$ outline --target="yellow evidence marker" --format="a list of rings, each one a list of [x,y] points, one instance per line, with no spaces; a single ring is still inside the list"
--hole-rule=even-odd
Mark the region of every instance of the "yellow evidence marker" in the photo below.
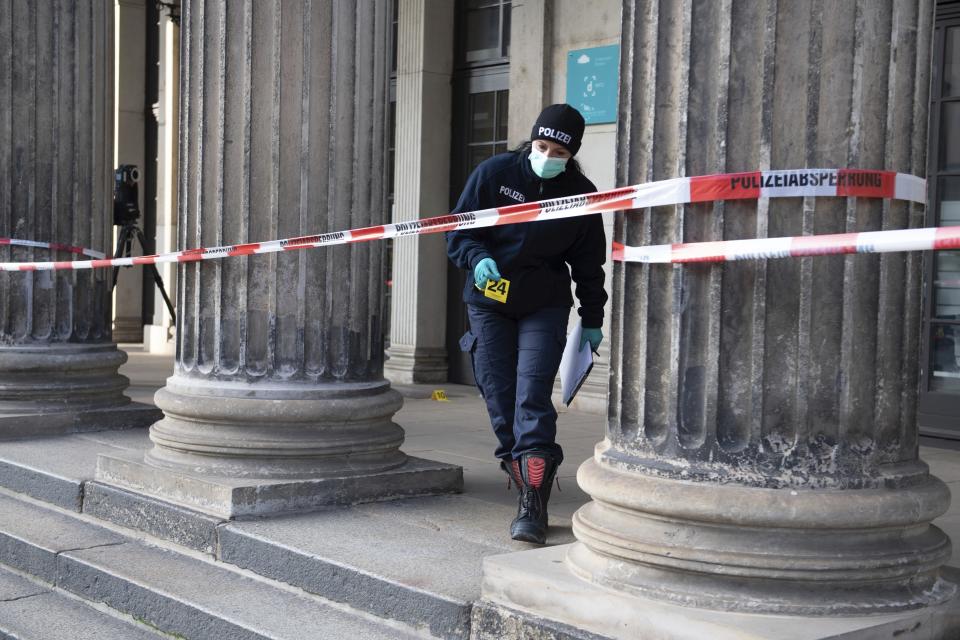
[[[510,281],[503,278],[497,281],[489,280],[484,290],[484,296],[505,304],[509,293]]]
[[[436,401],[449,402],[449,400],[444,390],[434,390],[432,393],[431,399]]]

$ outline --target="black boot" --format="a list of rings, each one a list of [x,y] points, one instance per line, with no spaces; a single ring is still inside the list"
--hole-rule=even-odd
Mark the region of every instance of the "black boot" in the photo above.
[[[511,538],[516,540],[541,544],[545,543],[548,524],[547,506],[553,481],[559,464],[550,455],[539,452],[531,452],[522,455],[518,462],[522,484],[518,504],[518,513],[511,525]]]
[[[523,484],[520,472],[520,460],[514,460],[508,461],[501,458],[500,465],[501,470],[508,476],[508,483],[507,488],[510,489],[511,484],[515,485],[519,493],[520,492]]]

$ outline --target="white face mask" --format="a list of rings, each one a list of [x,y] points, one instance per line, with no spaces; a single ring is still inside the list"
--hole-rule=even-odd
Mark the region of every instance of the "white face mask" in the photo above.
[[[561,158],[549,157],[532,147],[529,157],[532,169],[536,175],[544,179],[550,179],[555,177],[564,171],[567,162],[570,158]]]

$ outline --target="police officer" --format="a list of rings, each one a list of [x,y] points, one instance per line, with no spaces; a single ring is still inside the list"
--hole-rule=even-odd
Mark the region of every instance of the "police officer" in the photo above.
[[[564,452],[556,442],[556,413],[550,397],[564,346],[569,312],[572,305],[571,278],[575,284],[583,330],[581,343],[596,351],[602,339],[601,327],[606,296],[604,285],[605,236],[600,214],[565,219],[452,231],[447,234],[448,256],[457,266],[470,272],[463,293],[471,328],[460,340],[461,349],[471,353],[476,381],[485,401],[493,429],[500,444],[494,453],[519,490],[517,515],[511,524],[512,539],[544,544],[547,530],[547,507],[551,486]],[[470,176],[454,212],[461,212],[594,192],[597,188],[582,173],[574,157],[580,147],[585,125],[582,114],[566,103],[546,107],[533,125],[530,140],[511,152],[500,154],[481,163]]]

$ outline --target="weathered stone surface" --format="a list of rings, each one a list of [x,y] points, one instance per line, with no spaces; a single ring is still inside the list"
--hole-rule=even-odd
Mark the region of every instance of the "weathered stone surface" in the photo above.
[[[98,454],[107,451],[118,451],[132,449],[144,450],[149,443],[146,428],[127,431],[111,431],[95,435],[69,435],[39,439],[4,442],[0,449],[0,486],[67,509],[80,511],[83,498],[84,483],[94,476]]]
[[[229,477],[304,478],[326,474],[373,473],[402,465],[403,431],[390,420],[403,401],[383,379],[384,244],[360,243],[315,250],[242,257],[220,263],[181,264],[175,373],[156,400],[167,416],[152,429],[153,448],[146,459],[154,466]],[[181,150],[182,242],[193,247],[215,237],[218,243],[254,242],[269,237],[307,235],[387,222],[384,167],[388,6],[378,2],[290,4],[273,0],[246,7],[229,3],[184,3],[182,23],[183,60]]]
[[[50,583],[56,583],[56,563],[58,554],[67,550],[87,548],[102,545],[115,545],[123,541],[122,537],[107,530],[5,495],[0,495],[0,563],[28,573]]]
[[[604,638],[622,640],[650,637],[660,640],[764,640],[873,640],[884,638],[935,640],[960,635],[960,604],[956,600],[922,609],[891,614],[866,616],[816,617],[764,615],[715,611],[669,604],[656,599],[643,598],[620,589],[612,590],[577,578],[568,568],[568,555],[577,546],[568,545],[486,558],[484,562],[483,602],[474,608],[475,640],[500,639]],[[549,625],[568,625],[568,635],[547,635],[541,629],[545,622]]]
[[[203,470],[193,473],[160,468],[145,462],[136,453],[126,454],[104,454],[99,457],[96,479],[101,482],[175,503],[210,515],[227,519],[270,515],[313,510],[330,505],[348,505],[372,501],[461,492],[463,484],[462,467],[409,457],[402,466],[377,473],[297,479],[283,479],[232,477],[208,474]]]
[[[611,637],[700,638],[875,637],[877,626],[931,638],[929,621],[947,619],[957,602],[957,586],[940,575],[951,550],[949,539],[930,522],[948,509],[949,491],[917,457],[916,409],[922,262],[917,253],[673,265],[616,263],[613,274],[611,377],[606,437],[578,471],[578,484],[593,498],[572,519],[577,542],[563,557],[554,549],[485,560],[484,600]],[[893,0],[845,3],[745,1],[665,3],[654,0],[627,0],[623,3],[621,85],[618,124],[618,184],[718,173],[809,167],[882,169],[924,175],[933,1]],[[634,211],[617,217],[615,241],[635,245],[840,233],[916,227],[923,218],[921,205],[866,198],[811,197],[718,201]]]
[[[49,587],[41,586],[23,577],[5,570],[0,569],[0,602],[10,601],[49,592]]]
[[[43,588],[24,578],[0,568],[0,640],[155,640],[166,637],[150,629],[97,610],[83,603],[48,588]]]
[[[858,489],[855,494],[837,491],[785,490],[676,480],[621,470],[589,460],[579,469],[578,482],[595,499],[574,514],[574,532],[582,543],[569,553],[570,567],[578,575],[604,585],[683,605],[738,611],[773,609],[787,614],[844,615],[887,612],[938,604],[955,596],[956,586],[939,578],[938,570],[951,555],[950,541],[939,528],[927,524],[949,507],[949,491],[944,483],[924,472],[910,488]],[[629,539],[618,538],[619,532],[629,532]]]
[[[379,639],[423,637],[401,623],[387,622],[317,597],[294,594],[289,588],[267,580],[250,578],[223,564],[205,560],[198,554],[185,555],[169,549],[160,549],[84,521],[81,517],[5,496],[0,496],[0,563],[18,569],[89,600],[99,602],[169,633],[191,638],[286,639],[331,637]],[[20,582],[6,584],[0,571],[0,629],[4,629],[3,600],[42,592]]]
[[[484,601],[475,604],[472,610],[471,640],[500,640],[511,639],[534,640],[609,640],[605,637],[597,635],[569,625],[523,613]]]
[[[410,630],[391,626],[334,607],[319,599],[295,594],[262,581],[238,574],[215,564],[135,542],[120,545],[61,554],[58,565],[59,584],[65,589],[90,600],[99,601],[144,621],[166,632],[193,638],[227,638],[239,640],[265,640],[279,638],[350,638],[389,639],[418,637]]]
[[[112,242],[111,210],[113,130],[113,4],[87,1],[62,5],[26,2],[5,3],[0,10],[0,95],[9,96],[0,107],[0,236],[86,247],[110,254]],[[125,409],[131,401],[122,394],[128,380],[116,372],[127,357],[111,341],[110,314],[110,270],[0,272],[0,438],[144,425],[150,411]],[[0,261],[71,260],[64,251],[5,246],[0,247]]]
[[[151,427],[152,446],[139,462],[118,455],[100,458],[98,480],[225,518],[265,515],[340,504],[460,491],[463,476],[458,468],[409,458],[401,451],[404,430],[392,421],[403,400],[383,377],[383,317],[386,278],[383,243],[354,243],[315,250],[239,256],[217,263],[179,264],[178,345],[174,373],[154,398],[165,417]],[[248,5],[223,2],[184,2],[182,15],[181,218],[181,247],[254,242],[270,236],[297,237],[388,222],[385,170],[389,4],[374,1],[301,4],[271,0]]]
[[[217,547],[217,527],[226,522],[225,518],[212,516],[138,493],[129,492],[97,482],[89,481],[84,485],[83,512],[89,515],[125,527],[143,532],[207,554],[214,554]]]
[[[578,544],[568,556],[568,569],[601,587],[693,607],[817,616],[871,614],[933,606],[955,597],[957,587],[939,577],[939,569],[950,556],[950,540],[929,522],[946,511],[950,492],[917,458],[916,414],[921,263],[917,253],[676,265],[615,264],[613,281],[611,377],[607,436],[577,474],[580,485],[594,499],[573,517]],[[623,91],[620,98],[619,184],[689,175],[803,167],[876,168],[924,174],[932,1],[888,0],[869,4],[801,2],[661,3],[650,0],[626,0],[623,15]],[[916,226],[922,218],[919,204],[863,198],[812,197],[709,202],[632,212],[617,219],[615,240],[633,245],[868,231]]]
[[[220,558],[225,561],[371,613],[415,625],[427,625],[432,634],[445,638],[468,638],[470,631],[470,606],[479,596],[482,558],[509,550],[529,548],[526,544],[512,542],[505,534],[513,509],[456,496],[371,504],[292,517],[228,524],[220,529]]]
[[[162,412],[154,406],[137,402],[126,401],[118,406],[100,409],[90,409],[78,408],[74,411],[11,413],[0,416],[0,440],[17,439],[65,434],[86,433],[112,430],[139,429],[148,427],[163,417]]]

